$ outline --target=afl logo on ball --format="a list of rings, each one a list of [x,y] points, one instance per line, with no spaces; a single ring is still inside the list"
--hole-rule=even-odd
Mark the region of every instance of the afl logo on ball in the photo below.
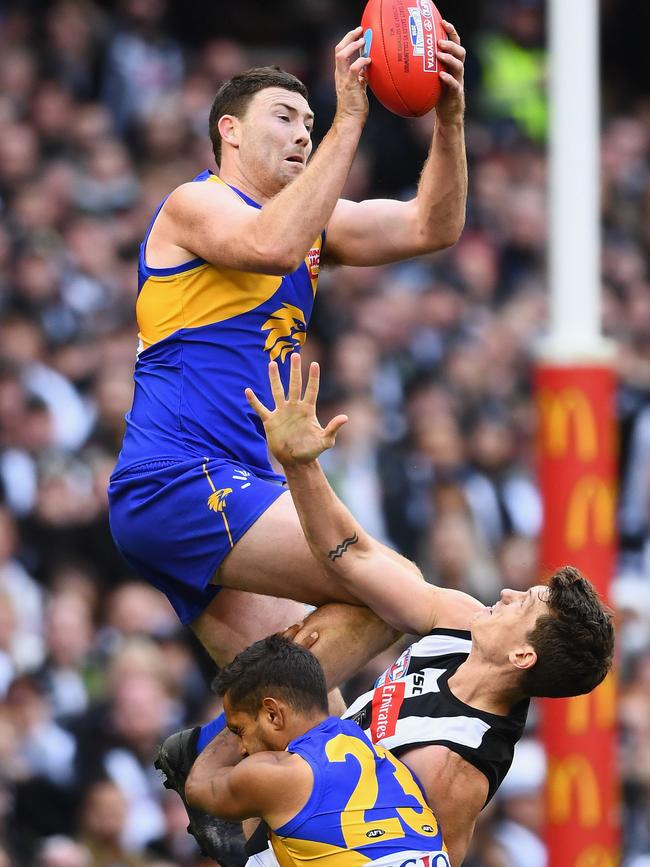
[[[423,57],[423,72],[436,72],[438,67],[437,60],[436,40],[435,29],[433,25],[433,14],[430,0],[417,0],[417,7],[409,7],[409,25],[411,40],[413,47],[413,57]]]

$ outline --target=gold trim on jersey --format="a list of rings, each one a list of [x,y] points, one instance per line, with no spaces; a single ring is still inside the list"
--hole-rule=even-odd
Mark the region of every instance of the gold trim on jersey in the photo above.
[[[369,857],[356,851],[317,841],[289,838],[280,838],[271,831],[270,839],[273,850],[281,867],[296,867],[297,864],[306,863],[316,860],[321,867],[330,863],[336,867],[362,867],[372,862]]]
[[[216,323],[244,314],[256,308],[273,296],[280,287],[283,278],[239,271],[205,263],[185,272],[166,276],[153,275],[148,277],[141,290],[136,305],[136,314],[139,327],[139,336],[145,349],[183,328],[194,328]]]

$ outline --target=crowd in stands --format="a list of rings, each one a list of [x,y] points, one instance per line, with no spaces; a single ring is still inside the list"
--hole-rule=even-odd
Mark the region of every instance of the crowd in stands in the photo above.
[[[321,137],[334,112],[331,49],[364,5],[327,0],[277,3],[287,14],[271,17],[265,3],[238,3],[238,27],[220,27],[216,11],[208,27],[176,28],[180,5],[157,0],[0,3],[0,864],[42,867],[197,867],[205,863],[185,829],[186,815],[177,794],[164,790],[152,763],[159,743],[169,732],[211,717],[218,704],[208,688],[214,668],[188,631],[180,628],[166,599],[130,573],[111,542],[105,493],[130,404],[137,337],[134,314],[138,247],[157,204],[171,189],[214,164],[207,132],[207,114],[219,81],[250,66],[278,61],[307,81]],[[428,580],[493,601],[502,586],[525,588],[536,582],[542,509],[534,472],[535,411],[530,386],[536,345],[546,328],[546,187],[543,7],[537,0],[475,1],[475,26],[462,34],[469,51],[467,133],[471,185],[467,223],[461,242],[445,253],[390,267],[323,269],[305,358],[323,363],[322,419],[344,409],[351,419],[323,463],[332,484],[366,529],[418,562]],[[603,273],[602,317],[605,333],[616,341],[620,432],[620,557],[613,592],[619,623],[621,760],[625,867],[650,865],[650,207],[650,102],[628,98],[619,110],[611,94],[602,127]],[[466,867],[546,867],[546,853],[541,836],[545,763],[533,714],[510,775],[479,823]],[[375,102],[344,194],[349,198],[412,196],[436,116],[409,121],[389,115]],[[348,699],[393,659],[387,654],[345,686]],[[487,19],[478,12],[497,4],[505,14]]]

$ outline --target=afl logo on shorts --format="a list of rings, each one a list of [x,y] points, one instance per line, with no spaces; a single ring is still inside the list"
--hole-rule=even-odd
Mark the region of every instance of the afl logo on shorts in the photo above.
[[[312,247],[307,254],[306,260],[311,278],[314,279],[318,277],[320,265],[320,257],[321,251],[320,246],[316,247]]]

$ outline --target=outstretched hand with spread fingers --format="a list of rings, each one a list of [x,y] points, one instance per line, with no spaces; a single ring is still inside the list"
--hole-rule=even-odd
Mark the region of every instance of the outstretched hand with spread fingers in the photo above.
[[[245,390],[246,398],[263,423],[269,448],[272,454],[285,468],[314,461],[324,451],[334,445],[337,433],[348,420],[346,415],[338,415],[323,429],[316,416],[316,405],[319,389],[320,372],[318,363],[311,363],[304,397],[302,391],[302,377],[299,354],[293,353],[290,360],[290,375],[288,392],[285,397],[277,363],[272,361],[269,365],[269,377],[274,404],[274,409],[268,409],[249,387]]]

